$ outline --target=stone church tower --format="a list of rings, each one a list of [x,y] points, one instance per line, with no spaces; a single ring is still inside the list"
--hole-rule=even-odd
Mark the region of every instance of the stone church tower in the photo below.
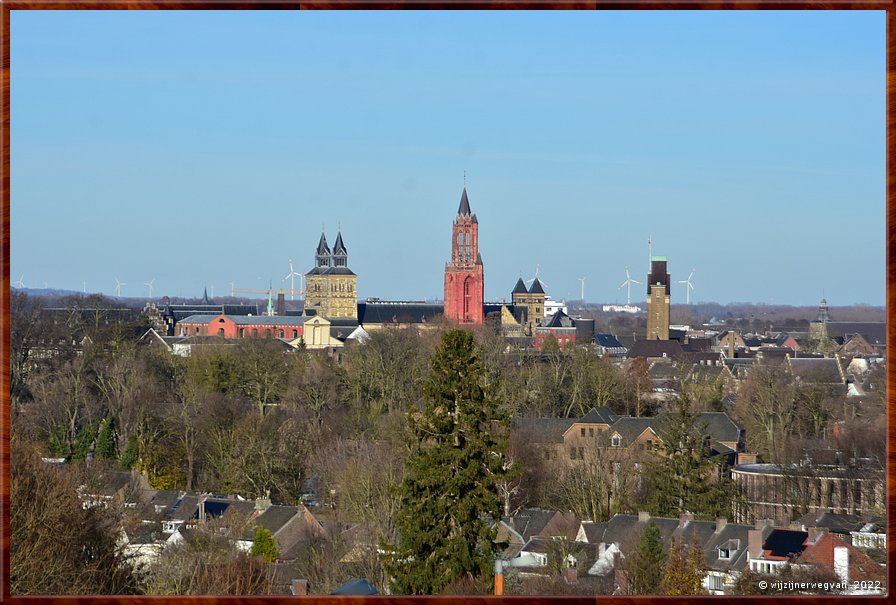
[[[483,324],[484,279],[483,266],[478,250],[478,219],[471,212],[466,190],[464,187],[457,215],[453,224],[451,261],[445,264],[444,313],[446,317],[462,324]]]
[[[357,276],[348,268],[347,261],[348,254],[340,232],[331,252],[323,233],[316,251],[314,268],[306,274],[305,308],[327,319],[344,318],[357,319]]]
[[[662,256],[653,256],[651,260],[651,271],[648,276],[647,323],[646,340],[669,340],[670,310],[670,276],[667,272],[667,258]]]

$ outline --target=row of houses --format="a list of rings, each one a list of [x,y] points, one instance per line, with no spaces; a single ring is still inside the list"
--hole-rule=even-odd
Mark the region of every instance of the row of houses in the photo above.
[[[688,546],[695,544],[701,548],[704,568],[703,588],[711,594],[732,594],[739,578],[748,571],[756,574],[771,575],[781,571],[785,565],[834,574],[847,588],[841,592],[884,593],[886,577],[882,547],[886,538],[879,522],[865,522],[858,517],[826,514],[806,517],[788,526],[781,527],[766,519],[751,525],[732,523],[723,517],[712,521],[695,519],[689,512],[677,518],[652,517],[644,511],[636,515],[617,514],[606,522],[577,521],[570,513],[526,508],[515,515],[503,517],[498,527],[498,540],[508,545],[502,555],[504,571],[514,570],[526,579],[549,575],[549,568],[568,568],[564,576],[568,582],[582,584],[583,590],[595,594],[626,594],[629,588],[627,563],[647,526],[652,523],[658,530],[667,556],[673,540]],[[561,561],[550,562],[551,557],[561,557]]]

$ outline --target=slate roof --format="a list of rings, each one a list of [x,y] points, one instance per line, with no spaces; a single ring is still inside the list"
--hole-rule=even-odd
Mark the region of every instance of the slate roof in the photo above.
[[[636,341],[629,349],[627,356],[630,358],[641,357],[647,358],[652,357],[667,357],[672,359],[676,359],[682,355],[682,348],[680,343],[675,340],[650,340],[642,339]]]
[[[325,255],[329,255],[331,252],[326,240],[324,232],[322,233],[319,242],[319,244],[316,250],[317,254],[322,256]]]
[[[536,508],[527,508],[510,517],[502,517],[502,521],[522,536],[524,541],[528,541],[534,536],[541,535],[548,525],[557,515],[562,515],[558,511],[554,511]]]
[[[797,519],[797,523],[806,528],[814,527],[821,528],[825,528],[837,533],[847,533],[860,530],[864,523],[862,519],[858,515],[835,513],[828,511],[817,511],[810,512]]]
[[[520,277],[517,282],[512,291],[512,294],[524,294],[528,293],[527,289],[523,280]]]
[[[807,382],[831,384],[832,383],[843,383],[844,381],[841,375],[838,360],[834,358],[800,358],[790,358],[790,368],[793,375]]]
[[[838,322],[834,321],[825,323],[828,336],[832,338],[846,338],[853,334],[861,334],[869,344],[884,346],[886,345],[886,322]]]
[[[253,539],[257,526],[262,525],[274,535],[279,531],[292,519],[301,512],[298,506],[271,505],[254,519],[254,527],[248,529],[244,534],[244,539]]]
[[[444,315],[444,305],[419,302],[397,302],[393,303],[387,302],[377,302],[375,303],[359,303],[357,307],[358,319],[358,324],[407,323],[425,323],[430,321],[438,315]]]
[[[615,414],[607,406],[602,406],[595,408],[593,407],[580,419],[576,422],[583,423],[591,423],[612,425],[620,417]]]
[[[640,521],[638,515],[627,515],[617,514],[607,522],[602,541],[608,545],[612,543],[626,547],[636,545],[641,533],[648,524],[652,520],[660,531],[665,546],[667,546],[674,532],[678,526],[679,520],[675,519],[653,517],[646,521]]]
[[[530,286],[529,293],[532,294],[544,294],[545,292],[541,283],[536,276],[533,281],[532,285]]]
[[[622,417],[610,426],[610,434],[611,438],[614,433],[618,433],[622,440],[621,447],[629,447],[647,428],[651,428],[655,432],[659,433],[659,429],[657,423],[656,418],[646,418]]]
[[[585,541],[592,544],[599,544],[602,540],[604,532],[607,526],[607,522],[599,522],[583,521],[580,527],[583,533],[584,533]]]
[[[544,328],[574,328],[574,321],[566,314],[561,309],[552,314],[549,319],[543,327]]]
[[[754,527],[747,525],[728,523],[719,531],[717,528],[704,544],[705,561],[708,568],[715,571],[724,572],[731,570],[736,571],[741,571],[746,567],[748,560],[748,545],[749,531]],[[727,559],[719,557],[719,548],[724,548],[730,551]]]
[[[472,214],[468,199],[467,193],[465,187],[464,187],[461,198],[457,214],[460,215],[468,216]]]
[[[341,232],[338,232],[336,241],[333,248],[333,255],[347,255],[347,250],[344,244]]]
[[[372,583],[365,579],[356,579],[335,589],[330,595],[341,595],[346,596],[350,595],[361,596],[370,596],[380,594]]]
[[[719,441],[724,442],[738,442],[743,429],[738,425],[724,412],[703,412],[697,415],[696,423],[699,425],[705,424],[706,428],[706,434]]]
[[[518,418],[514,420],[514,425],[516,430],[524,431],[534,443],[563,443],[563,436],[566,431],[573,423],[575,419],[563,418]]]
[[[614,335],[607,333],[595,333],[595,341],[599,346],[610,349],[611,348],[625,348]]]

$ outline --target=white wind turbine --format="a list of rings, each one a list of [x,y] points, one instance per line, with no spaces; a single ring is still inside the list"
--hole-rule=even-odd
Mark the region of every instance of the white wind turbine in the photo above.
[[[540,277],[538,277],[539,273],[540,265],[536,263],[536,268],[535,272],[534,277],[530,279],[525,281],[525,282],[530,288],[534,281]],[[539,280],[543,287],[548,287],[548,284],[542,280]]]
[[[585,301],[584,294],[584,287],[586,279],[586,278],[582,277],[584,278],[578,278],[578,279],[581,283],[581,300],[584,306]]]
[[[19,280],[12,284],[16,287],[19,288],[24,288],[25,286],[23,281],[24,275],[25,274],[22,274]]]
[[[154,278],[147,282],[143,284],[148,287],[149,291],[149,297],[151,300],[152,296],[153,286],[154,282]]]
[[[692,270],[687,280],[683,280],[676,282],[682,284],[686,284],[686,304],[690,304],[690,292],[696,290],[691,282],[691,280],[693,277],[695,270]]]
[[[116,296],[121,297],[121,287],[128,284],[121,282],[115,276],[116,286]]]
[[[626,275],[626,279],[619,287],[620,290],[624,287],[627,287],[627,304],[631,305],[631,284],[642,284],[639,281],[631,279],[628,267],[625,268]]]
[[[290,280],[291,300],[295,300],[295,295],[294,278],[297,276],[302,277],[302,274],[294,271],[293,262],[290,258],[289,263],[289,272],[283,279],[284,283],[288,279]]]

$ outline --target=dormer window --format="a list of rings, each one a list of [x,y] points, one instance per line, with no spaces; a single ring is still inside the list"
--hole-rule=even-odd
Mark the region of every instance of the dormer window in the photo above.
[[[618,434],[614,434],[611,438],[611,447],[620,447],[621,445],[621,438]]]
[[[719,550],[719,559],[723,559],[726,560],[730,559],[731,553],[730,549],[724,548],[725,549],[721,548]]]

